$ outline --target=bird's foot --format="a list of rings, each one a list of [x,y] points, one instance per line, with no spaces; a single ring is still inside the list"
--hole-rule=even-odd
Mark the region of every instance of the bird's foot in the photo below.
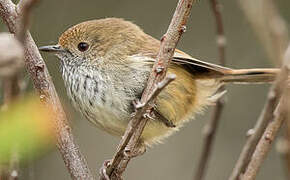
[[[124,150],[124,156],[128,158],[129,159],[139,156],[143,155],[146,151],[146,147],[143,143],[142,145],[139,145],[135,148],[127,148],[127,146]]]
[[[102,166],[99,171],[100,179],[101,180],[110,180],[110,178],[106,171],[109,166],[110,166],[110,161],[112,160],[105,160]]]
[[[141,103],[139,99],[134,99],[132,103],[134,107],[135,111],[136,111],[144,106],[146,104]]]
[[[111,175],[108,175],[107,170],[110,167],[111,163],[110,165],[111,160],[105,160],[100,170],[99,169],[100,180],[123,180],[123,179],[120,174],[119,174],[114,171],[113,171]]]

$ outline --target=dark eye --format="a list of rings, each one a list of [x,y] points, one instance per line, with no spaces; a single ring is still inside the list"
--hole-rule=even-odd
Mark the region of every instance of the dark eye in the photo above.
[[[86,51],[87,49],[88,51],[89,45],[88,44],[84,42],[80,42],[78,45],[78,50],[82,52]]]

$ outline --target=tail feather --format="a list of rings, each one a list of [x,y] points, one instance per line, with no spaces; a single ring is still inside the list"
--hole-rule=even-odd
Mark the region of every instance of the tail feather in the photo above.
[[[276,76],[281,70],[274,68],[267,68],[245,69],[234,69],[228,68],[214,64],[203,61],[193,58],[186,54],[180,51],[176,51],[172,62],[181,66],[197,78],[200,79],[218,79],[222,82],[229,83],[266,83],[273,82]]]
[[[258,69],[260,68],[256,69],[243,69],[233,70],[227,71],[221,79],[222,82],[233,83],[269,83],[274,81],[277,75],[280,71],[280,69],[270,68],[264,68]]]

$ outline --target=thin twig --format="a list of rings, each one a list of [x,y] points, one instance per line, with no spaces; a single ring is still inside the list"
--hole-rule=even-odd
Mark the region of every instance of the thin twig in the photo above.
[[[226,47],[226,38],[225,36],[223,23],[222,18],[221,9],[222,11],[222,5],[217,1],[219,0],[209,0],[211,7],[212,10],[215,18],[216,26],[217,40],[217,44],[219,52],[219,60],[220,64],[224,66],[226,63],[225,51]]]
[[[54,86],[45,64],[29,32],[28,31],[24,41],[25,47],[25,62],[27,70],[30,74],[32,81],[33,79],[34,86],[42,102],[53,110],[55,114],[55,119],[54,123],[57,136],[57,146],[67,167],[72,179],[94,179],[83,156],[80,152],[78,145],[74,143],[74,139],[65,114],[62,107]],[[15,34],[17,32],[17,20],[19,16],[18,12],[16,12],[16,6],[9,0],[0,0],[0,15],[6,24],[10,32]]]
[[[258,142],[262,135],[270,119],[273,119],[273,114],[276,106],[281,95],[282,94],[278,91],[274,94],[275,89],[273,87],[272,89],[268,95],[268,98],[266,103],[260,115],[254,128],[253,127],[253,132],[249,137],[245,145],[244,146],[237,162],[229,179],[230,180],[238,180],[241,174],[243,174],[246,167],[247,166],[254,151]]]
[[[238,0],[239,3],[247,19],[254,30],[254,31],[261,42],[261,44],[264,48],[270,60],[279,67],[280,67],[283,60],[284,53],[287,47],[289,39],[288,36],[287,24],[285,20],[281,16],[277,8],[274,3],[276,1],[270,0]]]
[[[17,6],[17,10],[19,15],[18,25],[16,35],[17,39],[21,42],[24,43],[25,38],[30,22],[30,15],[33,7],[37,4],[38,0],[21,0]]]
[[[241,6],[247,18],[251,24],[262,43],[270,59],[276,63],[277,65],[281,64],[283,56],[287,46],[288,39],[288,35],[285,21],[283,19],[279,14],[278,11],[272,1],[264,0],[258,0],[254,1],[248,0],[239,0]],[[273,113],[276,106],[280,97],[281,93],[277,93],[275,97],[271,92],[275,91],[274,87],[272,87],[268,96],[268,99],[258,120],[253,130],[253,134],[249,136],[247,141],[243,148],[238,160],[228,180],[238,180],[240,175],[244,173],[245,169],[248,164],[253,153],[259,140],[263,134],[266,127],[269,122],[269,119],[273,119]]]
[[[9,176],[9,180],[17,180],[19,177],[19,157],[18,157],[19,155],[17,145],[14,149],[15,151],[11,153],[10,167],[8,168],[10,169]]]
[[[2,107],[7,107],[8,104],[19,96],[20,92],[20,86],[19,82],[20,78],[18,76],[24,65],[24,52],[22,44],[11,34],[9,33],[0,33],[0,78],[3,79],[3,102]]]
[[[201,180],[205,177],[204,176],[207,166],[211,152],[215,136],[224,105],[224,101],[221,97],[217,102],[215,107],[211,118],[209,122],[205,125],[204,130],[204,139],[202,147],[202,151],[198,164],[194,178],[196,180]],[[215,19],[216,23],[217,39],[217,43],[219,54],[219,60],[220,64],[224,66],[226,61],[225,54],[226,43],[226,39],[224,33],[224,29],[222,20],[221,7],[221,6],[217,0],[209,0]],[[220,93],[221,91],[225,91],[225,87],[223,86],[219,89]]]
[[[271,147],[271,145],[275,138],[284,120],[289,119],[290,111],[289,112],[290,102],[290,86],[288,78],[290,74],[290,44],[286,53],[282,68],[281,67],[281,72],[278,76],[276,81],[274,85],[274,91],[269,93],[274,93],[273,96],[276,96],[276,93],[282,93],[279,103],[277,107],[273,113],[273,118],[269,119],[269,123],[264,131],[263,135],[259,141],[251,159],[242,178],[244,180],[254,180],[264,160]]]
[[[23,0],[19,2],[18,6],[21,7],[19,12],[19,16],[17,24],[18,24],[16,36],[19,41],[24,47],[26,33],[28,30],[30,16],[32,9],[35,5],[36,4],[36,0]],[[20,74],[20,70],[13,75],[11,77],[7,78],[4,80],[4,84],[6,88],[4,92],[5,92],[6,98],[6,102],[10,102],[16,99],[20,96],[21,92],[22,94],[20,84],[22,83],[23,79]],[[11,154],[12,154],[11,158],[12,158],[10,162],[9,177],[10,180],[16,180],[18,179],[19,169],[19,161],[17,145],[16,144],[15,148]],[[19,61],[24,61],[24,60],[23,56]]]
[[[11,102],[19,97],[21,93],[21,89],[20,84],[21,84],[23,80],[20,75],[20,69],[17,69],[19,70],[12,75],[3,79],[3,90],[4,95],[3,102],[3,107],[7,108],[9,103],[11,103]],[[19,2],[22,4],[19,14],[19,16],[17,24],[18,24],[16,36],[19,41],[24,45],[24,41],[26,33],[28,29],[29,14],[31,13],[31,8],[35,5],[35,1],[33,0],[23,0]],[[10,160],[9,179],[14,180],[18,179],[19,169],[19,162],[17,149],[14,149],[12,153],[14,155],[10,157],[12,158],[11,162]],[[23,64],[24,58],[22,57],[21,59],[17,59],[18,63],[22,64],[21,70],[23,68]],[[13,54],[16,52],[12,52]]]
[[[18,72],[11,77],[9,77],[5,78],[3,82],[4,86],[4,103],[5,109],[8,108],[10,103],[20,97],[20,84],[21,79]],[[9,163],[10,164],[9,169],[9,180],[16,180],[18,179],[19,169],[19,164],[18,147],[16,144],[11,153],[11,159]],[[18,59],[21,61],[23,61],[23,59]]]
[[[168,29],[166,33],[162,38],[159,52],[155,63],[152,70],[146,87],[142,95],[140,102],[142,104],[146,104],[153,91],[159,82],[161,82],[164,78],[166,76],[167,68],[171,60],[174,53],[175,48],[181,36],[186,29],[185,25],[189,16],[192,5],[195,0],[179,0],[178,4]],[[125,146],[127,150],[134,151],[130,148],[136,148],[139,139],[146,124],[147,119],[142,117],[147,110],[147,109],[143,108],[138,109],[134,117],[130,121],[127,128],[125,133],[111,162],[106,170],[104,170],[107,175],[112,178],[113,173],[116,177],[120,179],[124,169],[124,164],[126,168],[127,163],[120,163],[124,160],[127,161],[129,158],[124,156],[124,152]],[[118,169],[123,169],[123,171],[118,171]],[[101,179],[105,178],[101,176]]]
[[[12,34],[8,33],[0,33],[0,78],[2,79],[3,91],[3,100],[1,106],[1,110],[5,110],[9,108],[10,104],[20,96],[20,87],[19,80],[22,80],[19,76],[19,71],[23,68],[24,54],[22,45]],[[16,144],[11,153],[10,159],[9,169],[7,169],[7,172],[0,174],[0,180],[1,178],[5,179],[3,176],[8,176],[6,179],[16,179],[12,176],[15,174],[18,174],[19,170],[18,147]]]
[[[207,168],[208,163],[214,140],[214,139],[218,125],[222,112],[223,106],[223,102],[220,101],[222,100],[219,100],[216,105],[212,114],[212,116],[209,122],[205,126],[203,131],[204,137],[204,139],[202,147],[202,152],[200,157],[194,178],[194,180],[200,180],[204,179],[205,172]]]
[[[20,92],[19,82],[19,78],[16,73],[15,75],[11,76],[12,77],[7,77],[3,79],[3,106],[6,106],[3,108],[7,108],[8,103],[9,104],[15,99],[19,96]]]

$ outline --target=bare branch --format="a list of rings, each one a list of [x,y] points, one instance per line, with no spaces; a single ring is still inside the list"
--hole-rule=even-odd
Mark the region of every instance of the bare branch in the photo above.
[[[225,51],[226,47],[226,38],[225,36],[223,23],[222,18],[221,9],[222,11],[222,5],[217,1],[219,0],[209,0],[211,7],[212,10],[215,18],[216,24],[216,26],[217,40],[216,40],[219,52],[219,60],[220,64],[224,66],[226,63]]]
[[[38,1],[39,0],[21,0],[17,6],[17,10],[19,15],[18,25],[17,30],[18,28],[16,35],[19,41],[23,43],[24,43],[25,37],[26,34],[28,29],[30,18],[31,11],[34,6],[35,6]]]
[[[270,119],[273,119],[273,116],[274,110],[281,95],[280,91],[274,92],[275,91],[276,91],[274,87],[273,86],[268,95],[268,99],[253,130],[254,133],[249,137],[245,145],[244,146],[237,162],[229,179],[230,180],[235,180],[239,179],[239,177],[244,171],[249,162],[258,142],[262,135]]]
[[[192,5],[195,0],[179,0],[178,4],[168,29],[166,33],[162,38],[159,52],[155,63],[152,70],[146,87],[142,95],[140,102],[142,104],[146,104],[146,103],[156,87],[164,78],[166,76],[167,68],[171,60],[174,53],[175,48],[181,36],[185,30],[185,26],[191,10]],[[122,164],[121,161],[129,161],[127,157],[124,156],[124,152],[125,148],[132,151],[137,147],[139,137],[140,137],[148,119],[142,117],[147,110],[148,109],[142,108],[137,110],[136,114],[132,118],[122,139],[119,145],[116,153],[110,163],[105,173],[111,178],[113,174],[118,176],[112,178],[120,178],[122,173],[123,173],[124,169],[121,165],[127,165],[128,162]],[[123,169],[120,173],[119,169]]]
[[[209,122],[205,125],[204,130],[204,141],[202,147],[202,153],[199,160],[194,179],[197,180],[201,180],[205,177],[204,176],[206,170],[214,140],[215,135],[217,130],[219,121],[221,116],[224,105],[224,101],[221,97],[217,102],[215,107],[211,118]],[[217,43],[219,54],[219,60],[220,64],[224,66],[226,61],[225,54],[226,43],[226,39],[224,33],[224,29],[222,19],[221,8],[221,4],[219,4],[218,0],[209,0],[215,19],[216,23],[217,39]],[[220,92],[225,90],[225,86],[222,86],[219,90]]]
[[[23,67],[24,51],[22,45],[12,34],[8,33],[0,33],[0,78],[2,79],[3,91],[3,101],[1,105],[1,110],[5,110],[9,107],[10,103],[19,97],[21,92],[20,83],[21,78],[19,76],[19,72]],[[14,156],[11,156],[10,167],[8,171],[11,171],[8,173],[9,179],[13,178],[11,172],[16,172],[13,174],[18,174],[19,162],[17,151],[16,145],[11,153]],[[0,174],[0,180],[1,178],[4,174]]]
[[[22,46],[19,42],[14,36],[13,34],[7,33],[0,33],[0,78],[5,78],[13,76],[16,73],[23,67],[24,63],[23,64],[24,51]]]
[[[239,0],[241,7],[245,14],[247,19],[252,27],[253,27],[254,31],[261,42],[262,46],[264,47],[265,51],[270,59],[274,63],[280,67],[283,60],[284,53],[287,47],[288,41],[288,32],[286,23],[281,16],[278,11],[274,3],[274,1],[270,0],[254,0],[256,1],[248,0]]]
[[[22,69],[24,64],[23,60],[24,56],[24,51],[22,46],[17,39],[15,39],[14,35],[7,33],[1,33],[0,36],[0,76],[3,80],[3,106],[4,106],[8,105],[11,101],[19,95],[20,89],[19,85],[18,84],[18,72]]]
[[[276,93],[282,93],[280,101],[273,115],[274,117],[268,120],[270,121],[265,130],[256,148],[246,169],[245,173],[242,177],[243,180],[254,180],[265,158],[271,147],[272,141],[274,141],[278,131],[282,125],[283,121],[289,119],[290,111],[289,112],[290,102],[290,84],[288,78],[290,74],[290,44],[286,53],[281,72],[277,78],[277,80],[274,86],[274,91],[269,93],[275,93],[272,95],[276,96]]]
[[[270,59],[278,65],[281,64],[285,50],[286,50],[288,39],[288,35],[285,23],[279,14],[278,11],[272,1],[264,0],[250,1],[252,0],[242,0],[244,1],[239,1],[244,12],[249,21],[257,34],[263,45]],[[239,176],[245,172],[245,169],[248,164],[253,153],[259,140],[263,134],[266,127],[269,122],[269,119],[273,119],[273,113],[281,95],[279,88],[278,89],[273,86],[270,91],[268,95],[268,99],[253,130],[254,132],[248,139],[242,150],[242,151],[229,179],[230,180],[237,180]]]
[[[3,79],[4,98],[3,105],[2,107],[7,108],[8,104],[13,100],[17,99],[20,96],[24,89],[21,89],[20,84],[22,84],[23,80],[21,76],[20,75],[20,69],[22,69],[24,64],[23,49],[21,45],[21,50],[14,49],[19,47],[17,45],[15,42],[14,41],[10,41],[15,43],[14,46],[8,45],[8,42],[0,41],[3,45],[3,46],[10,47],[10,48],[7,53],[7,47],[1,48],[2,51],[6,51],[2,54],[6,54],[10,53],[10,56],[15,57],[15,54],[19,54],[19,51],[20,51],[21,55],[22,55],[21,58],[14,58],[14,62],[12,62],[13,68],[11,68],[11,65],[6,67],[6,69],[13,70],[15,70],[15,65],[21,65],[11,76],[7,76],[7,77]],[[34,0],[23,0],[18,4],[22,6],[19,15],[20,13],[17,23],[18,24],[16,36],[20,43],[21,42],[23,46],[24,44],[25,36],[28,29],[29,16],[30,12],[36,1]],[[11,153],[13,154],[12,159],[10,162],[10,168],[9,179],[13,180],[14,179],[18,179],[19,169],[19,162],[17,149],[13,149],[15,150]],[[10,62],[11,60],[12,58],[10,58]]]
[[[17,147],[14,149],[15,151],[11,153],[12,155],[10,162],[10,166],[9,170],[10,168],[9,176],[9,180],[17,180],[19,177],[19,160]]]
[[[29,72],[35,88],[38,93],[41,100],[46,106],[52,107],[55,114],[55,129],[57,133],[57,146],[68,169],[72,179],[93,179],[93,177],[82,154],[80,153],[79,148],[74,142],[73,136],[65,115],[54,86],[45,64],[29,32],[28,31],[24,41],[25,53],[25,62],[28,73]],[[16,6],[9,0],[0,0],[0,15],[3,19],[7,26],[10,32],[14,34],[18,32],[17,28],[17,22],[19,15],[16,11]]]
[[[198,164],[194,178],[194,180],[200,180],[204,179],[204,177],[207,166],[212,148],[219,121],[221,116],[223,107],[224,105],[222,99],[219,99],[217,103],[212,114],[212,116],[209,122],[205,126],[203,131],[204,137],[204,141],[202,147],[202,151]]]

